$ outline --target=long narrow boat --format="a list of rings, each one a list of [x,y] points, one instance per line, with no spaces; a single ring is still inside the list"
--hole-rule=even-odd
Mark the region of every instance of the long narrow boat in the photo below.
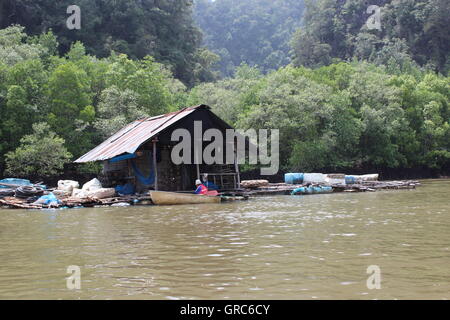
[[[219,203],[222,199],[218,196],[201,195],[181,193],[161,191],[150,191],[150,195],[153,203],[157,205],[167,205],[188,204],[211,203]]]

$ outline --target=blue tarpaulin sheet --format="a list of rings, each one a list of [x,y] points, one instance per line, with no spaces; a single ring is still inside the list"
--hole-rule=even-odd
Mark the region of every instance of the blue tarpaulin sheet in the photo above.
[[[30,181],[25,179],[12,178],[8,178],[6,179],[0,180],[0,183],[22,186],[28,186],[32,185]],[[4,186],[0,185],[0,188],[9,188],[8,186]]]
[[[109,163],[113,163],[118,162],[124,160],[136,158],[136,154],[132,153],[130,154],[126,154],[118,156],[115,157],[109,160]]]

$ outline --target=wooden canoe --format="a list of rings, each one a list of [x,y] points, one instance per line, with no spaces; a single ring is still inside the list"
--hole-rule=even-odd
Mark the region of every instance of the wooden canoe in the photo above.
[[[181,193],[161,191],[150,191],[150,195],[153,203],[157,205],[167,205],[188,204],[211,203],[219,203],[222,199],[218,196],[199,195],[193,194]]]

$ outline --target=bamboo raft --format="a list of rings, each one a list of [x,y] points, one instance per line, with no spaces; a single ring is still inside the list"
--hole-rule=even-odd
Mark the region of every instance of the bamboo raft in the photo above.
[[[12,209],[47,209],[70,208],[85,208],[127,205],[139,206],[140,205],[151,205],[155,204],[149,193],[148,195],[141,195],[107,198],[103,199],[91,198],[78,198],[68,197],[60,199],[61,204],[55,205],[36,204],[32,203],[36,200],[31,198],[27,199],[22,199],[14,197],[8,197],[0,198],[0,207]],[[223,202],[248,200],[248,195],[241,193],[225,193],[213,200],[213,202]],[[200,197],[204,196],[196,196]]]
[[[404,181],[366,181],[355,184],[327,184],[333,188],[333,192],[373,192],[379,190],[389,190],[410,189],[414,189],[421,184],[420,182],[415,180],[408,180]],[[276,195],[288,195],[297,188],[307,186],[304,184],[271,183],[271,184],[262,186],[255,188],[246,190],[251,196]],[[312,184],[312,186],[320,186],[325,184]]]
[[[125,197],[117,197],[101,199],[93,198],[73,198],[71,197],[60,199],[60,204],[56,205],[34,204],[33,205],[34,199],[22,199],[14,197],[6,197],[0,200],[0,206],[7,208],[18,209],[43,209],[66,208],[93,207],[113,206],[118,204],[139,205],[147,205],[152,204],[150,196],[127,196]]]

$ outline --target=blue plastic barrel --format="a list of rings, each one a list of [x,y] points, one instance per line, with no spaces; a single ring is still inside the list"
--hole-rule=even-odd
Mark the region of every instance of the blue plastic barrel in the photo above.
[[[293,195],[298,194],[305,194],[306,192],[306,188],[304,187],[300,187],[295,189],[294,189],[291,194]]]
[[[298,194],[312,194],[329,193],[333,191],[332,187],[330,186],[311,186],[309,187],[300,187],[293,190],[291,194],[293,195]]]
[[[345,175],[345,183],[348,184],[355,184],[356,182],[356,178],[353,176],[349,175]]]
[[[286,173],[285,176],[285,183],[288,184],[301,184],[303,181],[304,174],[302,173]]]

